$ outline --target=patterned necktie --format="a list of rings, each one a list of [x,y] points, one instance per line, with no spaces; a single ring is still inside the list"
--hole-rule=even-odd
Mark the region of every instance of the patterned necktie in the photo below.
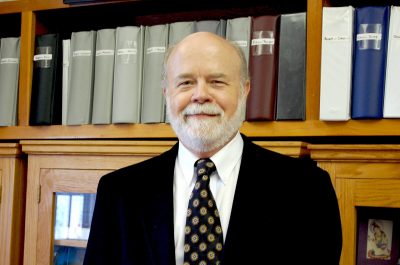
[[[209,159],[198,159],[195,164],[197,179],[189,201],[185,230],[184,261],[184,265],[202,265],[221,264],[221,255],[223,244],[223,237],[221,224],[217,207],[209,186],[211,174],[216,170],[214,163]]]

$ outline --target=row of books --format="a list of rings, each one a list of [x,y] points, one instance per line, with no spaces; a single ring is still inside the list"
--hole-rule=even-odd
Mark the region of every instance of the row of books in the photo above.
[[[62,124],[67,125],[125,123],[152,123],[169,122],[165,116],[165,105],[161,87],[163,61],[166,49],[193,32],[202,31],[213,32],[231,41],[241,48],[246,58],[250,73],[252,85],[246,112],[246,120],[289,120],[305,118],[305,73],[306,13],[268,15],[253,17],[241,17],[224,20],[190,21],[150,26],[129,26],[91,31],[72,32],[70,38],[63,40],[58,33],[36,36],[33,78],[31,98],[30,125]],[[16,125],[14,120],[7,123],[3,122],[0,126]],[[0,110],[0,117],[9,113]],[[12,109],[16,114],[16,104]]]
[[[87,240],[89,235],[91,222],[96,198],[96,194],[87,194],[65,193],[56,193],[56,200],[55,222],[54,231],[54,240],[61,240],[70,239],[79,240]]]
[[[354,8],[350,6],[343,7],[323,7],[321,71],[320,106],[320,120],[335,121],[354,119],[400,118],[400,7],[394,6],[370,6]]]

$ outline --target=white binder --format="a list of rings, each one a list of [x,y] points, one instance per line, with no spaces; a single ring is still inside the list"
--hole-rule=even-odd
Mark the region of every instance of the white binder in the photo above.
[[[389,29],[388,48],[387,61],[385,83],[384,105],[383,114],[384,118],[400,118],[400,6],[391,6]]]
[[[333,121],[341,121],[350,119],[351,90],[352,72],[353,33],[354,8],[349,5],[344,7],[323,7],[322,37],[321,70],[320,103],[320,120]]]

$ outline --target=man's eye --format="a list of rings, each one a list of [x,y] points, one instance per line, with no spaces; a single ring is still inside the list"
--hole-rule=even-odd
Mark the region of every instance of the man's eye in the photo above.
[[[178,84],[178,87],[187,86],[191,85],[193,82],[189,80],[185,80],[187,81],[183,81]]]
[[[227,84],[223,81],[221,80],[213,80],[212,79],[211,84],[219,86]]]

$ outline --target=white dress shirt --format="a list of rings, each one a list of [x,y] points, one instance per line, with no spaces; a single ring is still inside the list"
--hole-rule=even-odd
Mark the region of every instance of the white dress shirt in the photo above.
[[[223,148],[210,158],[216,166],[217,173],[212,174],[210,181],[210,188],[216,202],[220,217],[224,242],[227,234],[232,205],[238,177],[243,149],[243,140],[239,132],[236,136]],[[194,172],[194,164],[199,158],[189,151],[183,144],[179,143],[179,149],[175,164],[174,183],[173,189],[174,195],[174,229],[175,249],[176,265],[182,265],[184,260],[184,244],[185,236],[184,229],[186,222],[186,216],[188,205],[190,195],[194,187],[196,179]]]

